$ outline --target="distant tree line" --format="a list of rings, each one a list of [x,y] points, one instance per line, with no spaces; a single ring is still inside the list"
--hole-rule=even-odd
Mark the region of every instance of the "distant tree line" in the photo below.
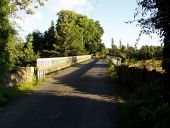
[[[114,41],[112,37],[111,43],[112,48],[110,49],[109,50],[109,54],[114,56],[121,57],[123,60],[128,59],[143,60],[152,59],[154,59],[152,58],[161,60],[162,58],[162,53],[163,47],[161,46],[150,46],[146,45],[141,47],[140,49],[136,49],[136,47],[130,46],[128,43],[127,46],[123,45],[122,44],[121,39],[119,42],[119,46],[116,46],[114,43]]]

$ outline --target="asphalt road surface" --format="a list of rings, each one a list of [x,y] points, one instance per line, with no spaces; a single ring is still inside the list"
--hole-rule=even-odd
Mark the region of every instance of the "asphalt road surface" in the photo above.
[[[70,67],[58,72],[57,74],[41,83],[41,85],[37,87],[33,93],[29,93],[23,98],[9,106],[4,110],[0,112],[0,128],[117,128],[115,121],[116,101],[116,96],[113,90],[113,86],[107,76],[106,64],[105,60],[101,59],[99,60],[90,60],[74,66]]]

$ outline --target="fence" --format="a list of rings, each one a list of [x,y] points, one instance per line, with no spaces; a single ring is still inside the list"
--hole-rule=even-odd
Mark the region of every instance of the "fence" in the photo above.
[[[41,79],[45,77],[46,74],[62,69],[70,66],[74,64],[78,63],[91,59],[91,55],[85,55],[81,56],[77,56],[65,57],[49,58],[38,58],[37,61],[37,79]]]
[[[121,58],[120,57],[116,57],[108,55],[105,57],[113,63],[113,64],[118,66],[121,65]]]

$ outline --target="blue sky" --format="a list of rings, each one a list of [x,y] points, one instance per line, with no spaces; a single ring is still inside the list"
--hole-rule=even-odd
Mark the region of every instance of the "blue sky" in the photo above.
[[[137,7],[136,0],[48,0],[48,2],[46,2],[44,7],[39,8],[33,16],[28,16],[21,14],[24,18],[24,22],[19,21],[19,25],[21,26],[23,31],[21,33],[22,37],[24,37],[29,33],[33,32],[32,31],[37,29],[43,32],[49,28],[50,26],[51,20],[57,21],[57,12],[63,9],[74,10],[72,11],[86,15],[91,18],[99,21],[105,32],[102,38],[103,42],[104,44],[105,42],[106,47],[111,47],[111,39],[113,36],[115,43],[115,44],[119,45],[119,41],[120,39],[125,46],[128,42],[130,45],[134,45],[139,33],[140,29],[134,24],[127,24],[124,22],[131,20],[133,20],[135,9]],[[159,38],[155,35],[154,34],[152,40],[150,37],[143,35],[138,45],[138,47],[142,47],[141,46],[146,44],[151,45],[160,45]]]

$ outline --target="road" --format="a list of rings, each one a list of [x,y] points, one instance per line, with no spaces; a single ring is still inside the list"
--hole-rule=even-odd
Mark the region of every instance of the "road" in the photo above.
[[[102,59],[98,60],[90,60],[65,69],[60,71],[50,78],[42,82],[40,86],[36,87],[35,91],[27,94],[24,98],[11,105],[4,110],[0,112],[0,128],[117,128],[115,121],[116,101],[115,94],[113,90],[113,86],[107,76],[106,62]]]

